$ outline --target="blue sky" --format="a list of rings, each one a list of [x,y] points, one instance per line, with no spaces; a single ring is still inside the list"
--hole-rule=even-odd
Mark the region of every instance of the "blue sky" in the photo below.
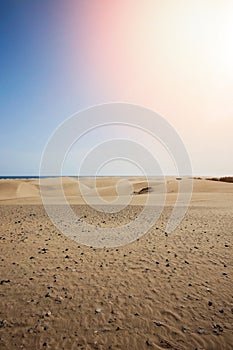
[[[0,116],[1,120],[0,137],[0,156],[1,160],[0,171],[1,175],[37,174],[41,153],[48,138],[54,129],[66,118],[81,108],[88,107],[92,98],[92,93],[83,82],[85,78],[81,64],[77,63],[77,69],[74,75],[69,69],[67,58],[70,54],[66,39],[69,34],[66,27],[62,23],[64,15],[62,1],[16,1],[9,0],[0,2],[0,45],[1,49],[0,60]],[[80,54],[80,63],[82,58]]]
[[[233,174],[232,156],[233,102],[233,4],[228,1],[203,0],[170,0],[163,2],[156,0],[141,1],[125,0],[0,0],[0,175],[38,175],[41,155],[48,139],[59,124],[78,111],[96,104],[118,101],[141,105],[153,110],[163,116],[177,131],[184,142],[192,162],[194,174],[215,175]],[[87,138],[82,150],[93,145],[93,140]],[[119,166],[119,172],[125,173],[123,167]],[[113,173],[118,166],[114,162]],[[107,130],[104,137],[110,136]]]

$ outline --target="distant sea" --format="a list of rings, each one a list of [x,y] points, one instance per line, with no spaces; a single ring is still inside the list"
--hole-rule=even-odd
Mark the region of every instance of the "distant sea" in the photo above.
[[[0,176],[0,180],[3,179],[31,179],[48,178],[57,178],[62,176],[30,176],[24,175],[26,176]],[[132,177],[141,177],[141,175],[106,175],[99,175],[96,177],[121,177],[125,178]],[[89,175],[83,176],[67,175],[63,175],[63,177],[64,177],[83,178],[87,177],[90,178],[94,177],[96,176]]]
[[[24,175],[26,176],[0,176],[0,179],[33,179],[46,178],[50,178],[54,177],[55,178],[59,176],[40,176],[42,177],[38,176],[28,176]]]
[[[0,174],[0,180],[3,179],[30,179],[49,178],[57,178],[61,177],[61,176],[52,176],[53,175],[45,176],[29,176],[25,175],[21,176],[1,176]],[[141,177],[144,175],[134,175],[130,174],[128,175],[98,175],[97,177],[113,177],[129,178],[134,177],[132,178]],[[92,178],[96,176],[90,175],[81,176],[69,175],[61,175],[63,176],[62,177],[82,178]],[[159,179],[163,177],[164,176],[158,175],[151,175],[147,177],[159,178]],[[165,175],[165,177],[174,177],[177,175]]]

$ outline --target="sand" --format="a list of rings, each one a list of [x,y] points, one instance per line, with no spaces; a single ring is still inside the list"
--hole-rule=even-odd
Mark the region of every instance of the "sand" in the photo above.
[[[120,247],[99,249],[83,245],[68,238],[53,225],[46,213],[41,201],[38,180],[0,180],[0,245],[1,249],[0,270],[0,349],[134,349],[193,349],[218,350],[233,349],[233,284],[232,280],[233,264],[233,184],[210,181],[205,179],[195,180],[191,203],[186,216],[173,233],[167,234],[165,230],[166,224],[176,198],[179,180],[168,178],[166,205],[161,216],[149,232],[136,241]],[[80,217],[95,227],[109,227],[123,225],[138,216],[146,199],[147,193],[137,194],[143,188],[150,187],[154,197],[159,193],[161,184],[152,178],[149,183],[142,178],[130,178],[129,183],[122,183],[120,198],[134,192],[131,203],[123,212],[112,214],[99,213],[84,203],[76,178],[63,178],[63,185],[67,200]],[[98,193],[108,202],[117,197],[115,185],[119,178],[102,178],[97,180]],[[57,195],[57,180],[44,179],[44,185],[53,202],[60,204]],[[95,203],[95,190],[91,179],[83,179],[82,185],[88,198]]]

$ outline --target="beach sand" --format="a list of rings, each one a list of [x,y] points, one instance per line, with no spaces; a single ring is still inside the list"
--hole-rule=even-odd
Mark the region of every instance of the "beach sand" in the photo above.
[[[166,234],[166,224],[176,199],[180,179],[167,178],[167,194],[165,207],[159,219],[149,231],[139,239],[123,246],[99,248],[84,245],[70,239],[57,229],[50,220],[42,204],[38,179],[0,180],[0,246],[1,250],[0,265],[0,350],[23,349],[123,349],[134,350],[138,349],[215,350],[233,349],[233,184],[195,178],[191,203],[183,220],[172,233]],[[155,196],[162,191],[161,183],[156,179],[130,178],[128,183],[123,181],[119,191],[121,198],[133,193],[130,205],[121,212],[112,214],[101,213],[87,205],[81,195],[82,189],[90,202],[95,204],[96,195],[92,179],[82,179],[82,185],[78,186],[79,179],[74,178],[62,178],[63,186],[67,201],[82,220],[87,222],[94,227],[109,227],[123,225],[135,219],[140,213],[149,193]],[[115,185],[119,178],[97,178],[98,192],[108,203],[117,198]],[[60,199],[57,193],[57,179],[43,179],[43,185],[52,203],[60,205]]]

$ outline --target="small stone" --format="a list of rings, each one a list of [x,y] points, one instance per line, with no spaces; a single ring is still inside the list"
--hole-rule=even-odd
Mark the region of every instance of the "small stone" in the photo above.
[[[95,311],[97,313],[101,313],[101,309],[100,308],[96,308]]]
[[[55,300],[57,303],[61,303],[63,299],[63,297],[59,296],[58,295],[55,299]]]
[[[7,321],[5,320],[0,320],[0,328],[2,328],[6,325]]]
[[[10,280],[8,279],[6,280],[1,280],[0,283],[2,285],[5,283],[10,283]]]
[[[225,310],[221,309],[220,308],[219,313],[224,313],[224,311]]]
[[[221,334],[222,331],[223,333],[223,328],[218,324],[214,324],[213,327],[214,328],[213,333],[217,335]]]
[[[44,315],[48,317],[52,315],[51,311],[49,311]]]
[[[159,327],[163,325],[160,321],[154,321],[154,324]]]
[[[184,327],[182,327],[182,332],[185,333],[187,332],[187,329]]]
[[[204,332],[204,330],[199,328],[197,331],[198,334],[203,334]]]
[[[208,303],[208,306],[212,306],[213,304],[210,300]]]
[[[152,342],[150,340],[146,340],[146,345],[148,346],[152,346]]]

